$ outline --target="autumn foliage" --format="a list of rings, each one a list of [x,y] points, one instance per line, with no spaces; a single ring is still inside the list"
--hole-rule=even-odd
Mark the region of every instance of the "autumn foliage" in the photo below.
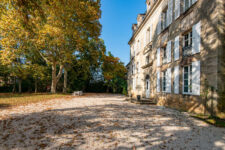
[[[73,76],[83,80],[86,87],[87,86],[93,75],[97,71],[104,76],[104,82],[108,83],[107,87],[111,87],[115,90],[114,79],[117,78],[124,79],[125,68],[118,58],[116,58],[111,55],[107,56],[105,53],[104,43],[99,38],[101,31],[101,25],[99,21],[101,15],[100,4],[100,0],[2,0],[0,3],[0,33],[1,37],[0,42],[1,47],[0,58],[1,65],[5,67],[9,70],[8,75],[10,82],[13,82],[14,86],[14,92],[16,88],[14,84],[19,83],[19,92],[22,92],[22,82],[28,79],[35,82],[35,92],[38,88],[38,84],[42,82],[47,83],[51,80],[51,92],[56,93],[57,89],[63,89],[64,92],[68,91],[67,78],[72,79],[74,84],[79,84],[74,81],[81,82],[81,80],[74,80],[70,77]],[[64,74],[64,85],[61,85],[60,81]],[[73,73],[72,69],[77,71]],[[0,78],[3,73],[0,72]]]

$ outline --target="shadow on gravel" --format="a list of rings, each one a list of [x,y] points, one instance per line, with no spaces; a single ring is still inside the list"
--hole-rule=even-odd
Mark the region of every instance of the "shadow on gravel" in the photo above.
[[[0,104],[0,109],[6,109],[11,107],[11,105],[9,104]]]
[[[24,115],[0,121],[0,149],[43,149],[47,148],[54,149],[79,149],[79,147],[88,143],[88,139],[84,135],[88,133],[92,135],[99,134],[98,138],[104,139],[104,144],[113,143],[119,141],[128,145],[124,146],[119,146],[112,149],[130,149],[134,148],[157,149],[177,149],[175,148],[188,149],[189,144],[197,148],[195,149],[214,149],[221,150],[225,148],[214,144],[219,141],[225,140],[222,133],[218,132],[213,135],[209,132],[204,132],[203,136],[202,131],[208,130],[208,127],[200,127],[193,124],[192,120],[187,118],[175,111],[171,110],[167,112],[156,106],[143,106],[124,103],[124,105],[111,104],[107,105],[99,105],[87,107],[60,109],[49,110],[39,113],[33,113],[28,115]],[[141,133],[139,134],[132,134],[131,137],[119,137],[121,138],[111,136],[110,132],[121,131],[132,133]],[[185,130],[172,130],[169,132],[164,129],[168,127],[185,127]],[[129,142],[128,138],[135,138],[140,140],[139,145],[134,142]],[[57,141],[60,137],[65,143],[60,145]],[[163,118],[160,123],[155,120],[158,118]],[[192,135],[197,132],[198,138]],[[183,143],[177,148],[178,143]],[[158,141],[158,144],[151,144]],[[215,137],[210,140],[210,136]],[[206,137],[205,141],[201,138]],[[102,119],[105,121],[98,121]]]

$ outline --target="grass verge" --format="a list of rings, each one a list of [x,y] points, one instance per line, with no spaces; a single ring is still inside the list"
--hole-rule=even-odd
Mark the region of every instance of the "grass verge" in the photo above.
[[[217,127],[224,127],[225,129],[225,120],[218,117],[204,115],[194,114],[195,115],[190,115],[193,117],[201,120],[209,124],[213,125]]]
[[[32,103],[54,99],[63,98],[71,98],[71,96],[66,94],[52,94],[44,93],[32,94],[28,93],[22,94],[2,93],[0,95],[0,109],[12,107],[13,106],[24,105]]]

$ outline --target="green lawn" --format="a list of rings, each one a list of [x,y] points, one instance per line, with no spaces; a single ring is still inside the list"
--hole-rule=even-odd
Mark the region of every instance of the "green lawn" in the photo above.
[[[0,93],[0,109],[2,108],[6,108],[14,106],[30,104],[28,103],[34,103],[38,102],[43,101],[54,99],[61,98],[71,98],[71,96],[70,95],[62,94],[50,94],[44,93],[32,94],[28,93],[22,94],[2,93]]]
[[[218,127],[225,127],[225,123],[224,114],[221,113],[222,116],[218,117],[219,116],[215,117],[217,116],[213,117],[215,116],[211,117],[213,116],[201,115],[198,114],[192,115],[192,117],[202,120],[207,123]]]

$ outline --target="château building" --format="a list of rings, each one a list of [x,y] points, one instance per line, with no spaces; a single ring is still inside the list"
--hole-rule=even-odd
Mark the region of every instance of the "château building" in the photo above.
[[[225,84],[225,72],[224,68],[225,64],[225,36],[224,32],[225,28],[225,15],[224,11],[225,7],[225,0],[146,0],[147,9],[146,13],[137,15],[137,24],[132,25],[133,34],[129,42],[130,48],[130,61],[127,66],[128,70],[128,93],[130,97],[135,98],[139,95],[145,99],[154,100],[159,105],[168,106],[183,110],[201,113],[212,105],[216,107],[218,95],[218,90],[223,89]],[[206,95],[209,97],[206,101]]]

